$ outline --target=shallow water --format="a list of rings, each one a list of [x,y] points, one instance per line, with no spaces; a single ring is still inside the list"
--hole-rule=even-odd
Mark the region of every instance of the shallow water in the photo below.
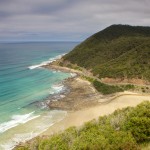
[[[68,42],[49,42],[40,43],[18,43],[0,44],[0,149],[11,149],[15,143],[19,142],[19,138],[22,142],[23,141],[35,136],[47,128],[54,123],[62,119],[67,113],[63,111],[50,111],[46,106],[44,102],[49,96],[54,94],[58,94],[66,88],[60,83],[65,79],[71,76],[71,74],[54,71],[45,69],[41,67],[41,66],[58,58],[63,54],[66,53],[74,47],[78,43]]]

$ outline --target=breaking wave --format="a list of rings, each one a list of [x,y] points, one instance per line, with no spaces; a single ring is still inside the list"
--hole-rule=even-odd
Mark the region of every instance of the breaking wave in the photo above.
[[[27,122],[40,116],[41,115],[34,116],[34,114],[33,116],[34,112],[29,113],[24,115],[14,115],[12,116],[10,121],[1,123],[0,126],[0,133],[2,133],[10,129],[19,125],[19,124],[23,124]]]
[[[39,64],[30,66],[28,68],[32,70],[32,69],[39,68],[43,66],[53,62],[57,60],[58,59],[59,59],[66,54],[61,54],[63,55],[59,55],[53,58],[51,58],[47,61],[45,61]]]

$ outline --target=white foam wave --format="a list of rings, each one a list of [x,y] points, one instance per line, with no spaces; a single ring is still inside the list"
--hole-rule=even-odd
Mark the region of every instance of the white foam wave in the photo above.
[[[64,85],[62,84],[56,84],[52,86],[52,89],[56,92],[54,93],[58,93],[62,91],[64,87]]]
[[[49,94],[52,94],[50,95],[61,93],[65,88],[65,86],[64,85],[60,83],[61,84],[54,84],[51,88]]]
[[[46,126],[40,129],[42,130],[39,132],[33,132],[21,134],[15,134],[13,138],[9,141],[7,143],[1,144],[0,145],[0,149],[5,150],[12,150],[17,145],[21,142],[23,142],[23,143],[39,135],[48,129],[48,127],[52,126],[54,123],[50,124],[48,125],[50,126]]]
[[[34,65],[27,67],[32,70],[32,69],[39,68],[43,66],[53,62],[57,60],[58,59],[59,59],[66,54],[65,52],[65,54],[59,55],[53,58],[51,58],[47,61],[45,61],[37,65]]]
[[[48,106],[47,103],[43,102],[40,102],[40,109],[44,109],[49,107]]]
[[[33,116],[33,113],[35,112],[31,112],[31,113],[23,115],[13,115],[10,121],[6,122],[0,124],[0,133],[2,133],[10,129],[19,125],[19,124],[23,124],[27,122],[40,116],[41,115]]]
[[[12,138],[3,143],[0,143],[0,150],[11,150],[17,145],[21,142],[25,142],[37,136],[48,129],[51,126],[60,121],[66,117],[67,113],[66,111],[61,111],[56,110],[49,112],[45,114],[45,115],[38,119],[41,119],[40,123],[42,123],[38,125],[38,124],[35,125],[33,130],[29,132],[25,133],[17,133],[13,135],[12,134]]]

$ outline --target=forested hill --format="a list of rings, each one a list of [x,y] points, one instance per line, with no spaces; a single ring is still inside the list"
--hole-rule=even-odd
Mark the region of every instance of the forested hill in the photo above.
[[[71,52],[64,56],[64,60],[67,60],[74,64],[76,64],[79,66],[84,67],[87,69],[91,69],[94,74],[99,76],[99,78],[107,77],[114,78],[136,78],[148,80],[150,81],[150,27],[135,26],[123,25],[113,25],[93,35],[80,44],[74,48]]]

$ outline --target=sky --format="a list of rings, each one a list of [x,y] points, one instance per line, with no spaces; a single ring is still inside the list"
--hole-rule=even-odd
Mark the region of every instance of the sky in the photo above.
[[[150,0],[0,0],[0,41],[82,41],[91,35],[113,24],[124,24],[135,25],[150,26]]]

